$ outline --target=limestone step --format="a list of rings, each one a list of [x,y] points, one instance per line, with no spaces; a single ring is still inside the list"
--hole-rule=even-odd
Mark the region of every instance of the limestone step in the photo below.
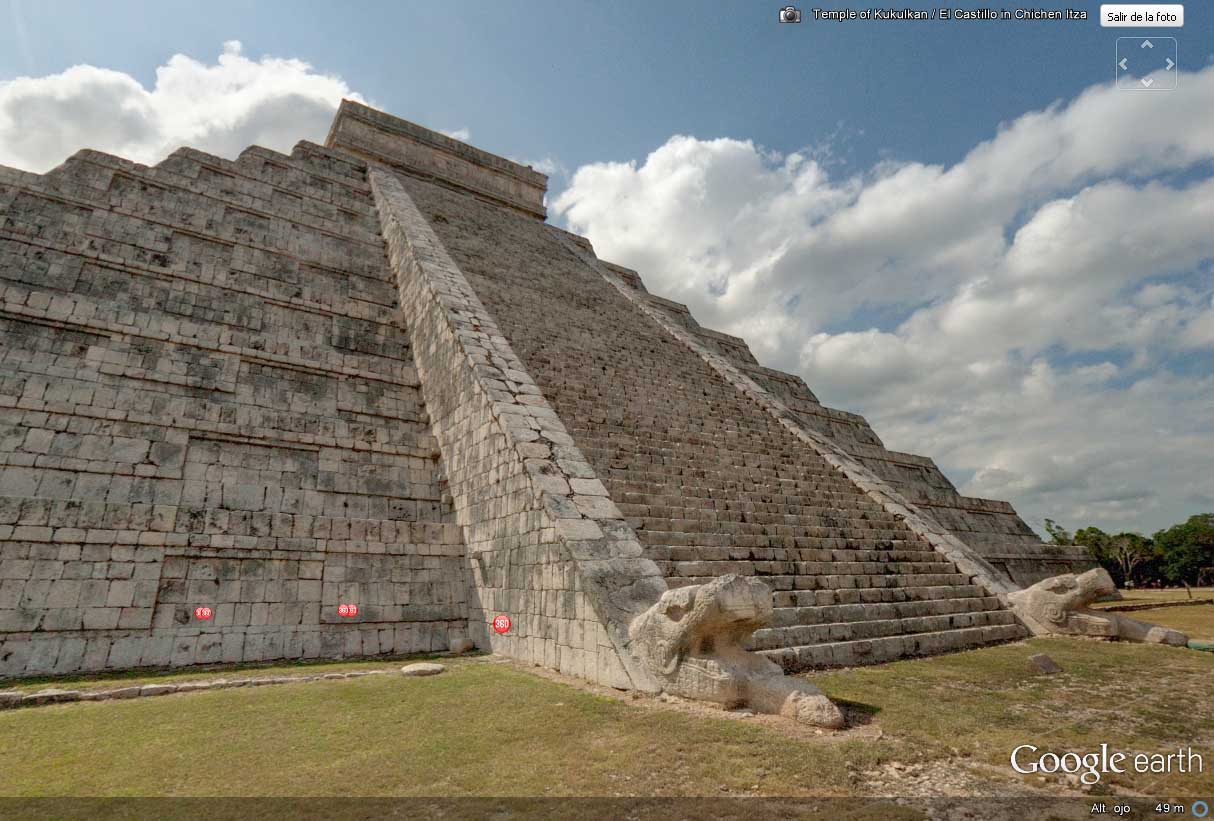
[[[840,604],[806,607],[785,607],[775,608],[771,628],[844,623],[874,620],[887,620],[997,610],[1001,607],[997,597],[978,595],[932,599],[911,600],[895,602]]]
[[[741,466],[763,468],[794,466],[819,475],[828,475],[820,465],[802,464],[789,456],[780,454],[775,443],[765,441],[757,436],[755,439],[724,437],[725,441],[712,436],[715,441],[690,442],[676,438],[677,432],[668,429],[631,447],[619,442],[609,442],[584,436],[584,447],[607,459],[627,457],[630,461],[664,464],[694,464],[699,461],[705,461],[709,464],[722,462],[725,456]],[[572,431],[574,435],[581,432],[575,423]],[[689,433],[684,436],[697,436]]]
[[[853,485],[828,477],[813,477],[798,479],[791,473],[751,476],[737,469],[660,470],[639,467],[618,468],[594,462],[593,455],[587,455],[604,481],[609,482],[622,494],[643,494],[639,497],[620,500],[649,505],[651,498],[702,499],[725,499],[742,502],[754,501],[761,502],[782,497],[793,503],[807,496],[827,493],[833,500],[846,500],[860,508],[877,510],[875,503],[858,493]]]
[[[720,489],[716,495],[701,497],[684,497],[679,504],[664,504],[651,497],[644,503],[622,502],[621,512],[630,517],[638,519],[655,518],[750,522],[791,522],[803,517],[818,518],[831,523],[841,517],[888,522],[893,521],[886,512],[869,506],[850,505],[847,498],[834,494],[807,493],[794,497],[796,501],[752,501],[727,498],[728,489]]]
[[[838,577],[845,576],[857,576],[894,577],[953,573],[953,564],[938,558],[932,561],[916,562],[786,562],[727,561],[684,561],[662,562],[673,576],[715,576],[728,574],[749,575],[771,575],[813,578],[824,576]]]
[[[950,631],[1011,624],[1016,622],[1010,611],[996,609],[968,612],[890,619],[864,619],[859,621],[774,627],[755,631],[749,644],[752,649],[765,650],[791,646],[803,646],[868,639],[885,638],[891,636]]]
[[[735,501],[752,501],[745,497],[720,496],[722,490],[749,494],[754,493],[797,497],[822,495],[836,501],[847,500],[860,506],[874,509],[872,500],[857,492],[853,486],[829,477],[792,471],[749,467],[728,463],[696,466],[651,462],[622,465],[599,461],[591,454],[586,455],[604,480],[617,484],[621,492],[638,491],[653,496],[683,495],[690,491],[695,499],[720,498]]]
[[[685,547],[646,545],[645,554],[656,560],[681,561],[747,561],[770,562],[843,562],[847,561],[870,562],[901,561],[906,562],[942,561],[942,557],[932,549],[912,549],[903,542],[902,547],[894,548],[875,547],[867,549],[823,549],[720,547],[697,546]]]
[[[959,573],[931,573],[894,575],[876,574],[825,574],[816,576],[784,574],[761,575],[761,580],[775,591],[808,590],[838,590],[852,588],[924,587],[968,584],[968,577]],[[672,568],[663,567],[662,561],[656,563],[667,575],[667,581],[670,586],[681,586],[689,584],[703,584],[725,574],[737,571],[728,563],[712,563],[718,567],[707,567],[711,572],[689,576],[679,576],[669,572]]]
[[[639,470],[652,468],[677,469],[690,473],[699,470],[711,471],[726,468],[734,468],[770,476],[778,474],[790,479],[800,476],[812,480],[841,482],[845,480],[824,462],[803,463],[792,459],[773,460],[760,453],[739,449],[731,443],[717,441],[712,448],[705,448],[695,453],[634,454],[620,447],[603,448],[592,443],[586,443],[578,447],[590,453],[605,466],[625,467],[632,466]],[[756,445],[762,448],[775,448],[779,446],[774,444]],[[654,431],[652,436],[661,437],[662,433]],[[577,437],[578,433],[575,429],[571,434]]]
[[[944,631],[890,636],[874,639],[864,639],[798,646],[791,646],[759,652],[782,666],[786,672],[797,672],[801,670],[873,664],[900,659],[974,648],[998,642],[1018,640],[1027,637],[1027,630],[1018,623],[1011,623]]]
[[[825,531],[842,538],[881,540],[895,538],[899,533],[894,528],[883,529],[876,523],[861,519],[804,516],[785,519],[781,517],[774,521],[741,521],[702,519],[660,519],[648,517],[630,521],[635,531],[653,534],[688,534],[711,533],[735,535],[771,535],[789,537],[811,537],[820,535]],[[761,514],[754,514],[757,519],[776,518]],[[660,541],[661,536],[654,536],[655,541]]]
[[[843,604],[860,604],[940,600],[949,598],[980,597],[988,595],[982,588],[971,584],[938,585],[856,588],[796,590],[782,590],[773,592],[773,603],[777,612],[785,608],[828,606]]]
[[[796,533],[775,528],[769,529],[775,532],[743,533],[731,532],[726,528],[696,532],[645,530],[637,530],[637,535],[643,543],[673,547],[678,546],[688,547],[698,545],[724,548],[732,546],[747,547],[792,548],[796,547],[877,549],[882,545],[893,541],[886,531],[819,527],[815,528],[802,528]]]
[[[838,491],[814,490],[795,495],[777,492],[747,492],[748,498],[737,498],[742,495],[714,493],[707,492],[702,496],[629,493],[620,493],[617,503],[624,515],[632,517],[700,518],[741,520],[749,514],[773,514],[786,516],[816,515],[823,509],[834,511],[851,501],[850,495]],[[870,508],[853,507],[866,512],[880,512]]]

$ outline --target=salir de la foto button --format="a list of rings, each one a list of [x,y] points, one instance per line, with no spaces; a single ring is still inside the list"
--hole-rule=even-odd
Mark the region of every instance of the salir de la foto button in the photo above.
[[[1180,4],[1108,4],[1100,6],[1100,19],[1102,27],[1184,27],[1184,6]]]

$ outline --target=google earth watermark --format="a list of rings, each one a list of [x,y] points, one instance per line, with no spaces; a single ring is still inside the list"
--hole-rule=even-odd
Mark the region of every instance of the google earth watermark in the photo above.
[[[1123,774],[1130,771],[1141,774],[1203,773],[1203,757],[1191,747],[1181,747],[1172,753],[1143,753],[1112,751],[1105,742],[1096,750],[1084,753],[1074,752],[1055,753],[1031,744],[1022,744],[1013,749],[1010,756],[1011,767],[1019,774],[1053,774],[1078,775],[1081,783],[1089,786],[1099,783],[1103,776],[1111,774]]]

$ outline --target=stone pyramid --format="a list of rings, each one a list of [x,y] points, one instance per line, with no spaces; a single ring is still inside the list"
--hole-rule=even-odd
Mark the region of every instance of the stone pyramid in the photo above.
[[[862,417],[822,406],[799,378],[759,366],[742,340],[698,326],[685,307],[648,293],[636,272],[597,259],[589,242],[545,222],[543,174],[348,100],[341,105],[325,147],[303,142],[288,156],[253,147],[234,162],[183,148],[152,168],[85,150],[46,175],[0,170],[0,677],[205,663],[461,650],[473,645],[618,687],[641,686],[628,635],[628,621],[666,589],[732,573],[758,577],[773,590],[775,619],[751,638],[751,646],[790,670],[881,661],[1014,639],[1027,634],[999,596],[1044,577],[1092,565],[1082,549],[1045,547],[1007,503],[962,497],[928,458],[887,450]],[[503,633],[491,627],[500,614],[512,621]]]

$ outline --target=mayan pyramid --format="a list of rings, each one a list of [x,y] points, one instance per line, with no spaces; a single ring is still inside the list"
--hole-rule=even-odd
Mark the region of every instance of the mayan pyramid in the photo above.
[[[1091,563],[1083,551],[1043,546],[1008,503],[963,497],[928,458],[888,450],[862,417],[823,406],[799,378],[760,366],[741,339],[700,327],[684,307],[647,292],[638,273],[597,259],[589,242],[545,222],[543,174],[400,119],[345,101],[324,147],[302,141],[289,156],[253,146],[233,162],[183,147],[152,168],[86,149],[43,176],[0,167],[0,676],[223,662],[408,653],[479,647],[615,686],[630,686],[627,618],[663,590],[729,573],[758,576],[773,589],[776,623],[754,635],[751,645],[790,670],[881,661],[1019,638],[1026,631],[993,593]],[[513,620],[505,634],[489,627],[497,614]]]

